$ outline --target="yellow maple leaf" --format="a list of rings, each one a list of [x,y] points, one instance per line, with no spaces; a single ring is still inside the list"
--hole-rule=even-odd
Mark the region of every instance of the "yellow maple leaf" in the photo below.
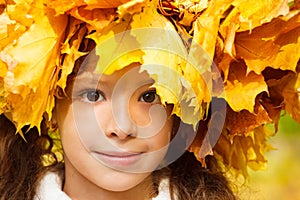
[[[9,28],[16,22],[12,20],[11,20],[7,14],[8,13],[4,12],[0,14],[0,50],[1,50],[11,41],[7,41],[8,39],[8,34],[10,33]]]
[[[238,31],[241,31],[250,30],[250,31],[256,27],[260,26],[265,23],[269,22],[274,18],[278,17],[279,16],[288,14],[289,11],[288,0],[263,0],[257,1],[239,0],[235,0],[232,4],[234,7],[232,11],[231,10],[231,15],[233,18],[237,15],[239,16]],[[231,21],[230,17],[225,20]],[[229,22],[225,22],[225,24],[227,23]]]
[[[73,1],[65,0],[43,0],[43,1],[48,8],[51,8],[55,10],[58,15],[63,14],[64,14],[68,11],[69,11],[74,8],[86,5],[85,1],[83,0],[71,0]]]
[[[247,153],[247,163],[250,168],[254,170],[257,170],[266,169],[267,161],[264,156],[265,153],[273,149],[274,149],[267,141],[268,137],[275,134],[273,132],[269,130],[266,126],[260,126],[256,128],[255,128],[253,132],[250,136],[253,142],[249,146],[246,150],[245,153]]]
[[[194,41],[201,45],[203,49],[207,52],[211,59],[213,59],[214,55],[215,47],[216,42],[220,23],[220,19],[221,19],[223,14],[230,5],[233,0],[216,0],[210,2],[207,9],[198,17],[194,23]]]
[[[236,36],[236,40],[235,44],[236,50],[236,57],[244,59],[248,67],[248,71],[253,71],[259,74],[268,66],[272,66],[272,68],[286,70],[293,70],[294,72],[296,66],[299,59],[300,45],[300,23],[298,22],[300,18],[300,12],[287,21],[278,18],[269,23],[259,27],[253,30],[251,34],[247,32],[238,33]]]
[[[227,52],[230,56],[235,56],[234,42],[236,32],[249,31],[247,32],[251,33],[253,29],[265,23],[269,22],[273,19],[279,16],[283,15],[287,15],[289,12],[289,8],[287,0],[278,0],[274,1],[270,0],[254,1],[236,0],[232,2],[232,8],[229,13],[225,16],[220,26],[220,30],[219,30],[221,34],[224,39],[225,47],[224,52]],[[247,48],[246,44],[244,48]]]
[[[246,68],[241,61],[231,64],[231,72],[229,75],[228,79],[225,83],[225,92],[226,100],[230,106],[234,111],[240,111],[244,109],[248,110],[252,114],[254,111],[255,99],[258,94],[264,91],[268,91],[268,88],[263,76],[256,74],[253,71],[246,75]]]
[[[56,60],[59,49],[60,41],[63,32],[67,22],[65,16],[60,16],[54,17],[53,11],[44,7],[42,1],[26,1],[18,2],[17,0],[16,5],[9,6],[7,10],[9,16],[13,18],[19,26],[27,27],[25,33],[15,38],[13,43],[6,45],[1,54],[10,56],[14,61],[14,66],[6,62],[8,71],[6,73],[4,79],[4,87],[7,94],[6,105],[15,111],[10,114],[11,121],[14,122],[18,132],[25,125],[30,124],[32,128],[35,126],[39,128],[45,109],[51,119],[52,110],[54,101],[49,99],[55,98],[49,94],[55,88],[51,88],[56,80],[58,71],[56,71]],[[27,100],[28,107],[23,105],[23,99]],[[31,113],[29,117],[27,113]],[[40,80],[44,80],[42,83]]]
[[[79,47],[85,35],[87,30],[82,28],[81,27],[82,22],[78,20],[74,19],[71,19],[69,23],[69,27],[64,44],[62,46],[61,52],[60,52],[64,57],[62,66],[60,66],[61,70],[61,74],[59,79],[57,83],[58,86],[64,90],[66,88],[67,80],[68,75],[72,73],[76,60],[82,56],[86,55],[87,54],[83,52],[79,52]]]
[[[96,42],[96,53],[100,58],[97,64],[97,72],[101,73],[110,74],[117,70],[119,70],[133,63],[142,63],[142,57],[144,53],[138,49],[140,45],[134,36],[131,35],[129,29],[130,31],[132,17],[128,14],[122,23],[115,22],[106,27],[100,32],[93,33],[89,37]]]
[[[236,136],[232,138],[228,137],[227,133],[228,132],[224,130],[221,135],[217,144],[214,148],[214,155],[218,160],[221,166],[223,166],[228,172],[228,169],[235,169],[232,174],[237,175],[242,174],[246,177],[248,175],[247,170],[247,159],[246,155],[245,155],[241,145],[241,140],[245,139],[245,137],[243,136]]]
[[[115,9],[102,9],[96,8],[92,10],[89,10],[84,7],[78,7],[80,8],[72,9],[70,12],[71,15],[77,19],[87,23],[86,27],[87,26],[90,30],[100,30],[108,25],[113,21],[116,16],[116,14]]]
[[[246,135],[238,135],[232,136],[224,129],[222,133],[218,142],[213,150],[214,155],[219,161],[220,165],[224,167],[226,171],[230,171],[233,175],[237,176],[241,174],[245,177],[248,177],[248,167],[254,170],[266,169],[267,161],[264,156],[265,153],[273,149],[273,147],[267,142],[267,138],[273,134],[266,126],[261,125],[257,127]]]

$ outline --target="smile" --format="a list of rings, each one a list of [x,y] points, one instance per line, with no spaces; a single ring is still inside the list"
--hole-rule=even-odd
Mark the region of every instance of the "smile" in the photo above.
[[[99,160],[105,164],[109,166],[120,166],[118,167],[125,166],[129,166],[135,163],[141,159],[142,153],[123,152],[92,152],[92,154],[95,158]]]

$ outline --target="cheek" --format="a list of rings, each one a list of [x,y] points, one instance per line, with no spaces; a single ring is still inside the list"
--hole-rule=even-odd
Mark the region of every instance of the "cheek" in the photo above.
[[[55,115],[56,120],[61,134],[67,129],[71,128],[71,125],[69,124],[73,123],[72,115],[69,113],[73,113],[70,110],[70,105],[72,104],[64,100],[56,100]],[[66,132],[68,132],[67,130]]]
[[[62,101],[57,101],[56,106],[56,117],[59,130],[62,144],[64,148],[69,149],[68,147],[76,144],[77,143],[74,136],[76,133],[76,128],[72,110],[72,108],[68,102]]]
[[[156,132],[158,133],[152,136],[154,137],[147,138],[149,146],[151,146],[152,151],[156,151],[160,149],[165,148],[167,149],[171,139],[171,135],[173,122],[173,118],[168,118],[170,119],[167,119],[163,127],[160,131]]]
[[[151,104],[139,103],[130,107],[130,111],[131,119],[138,128],[139,129],[139,133],[138,134],[140,138],[154,138],[159,136],[164,137],[163,131],[166,135],[168,131],[169,121],[169,116],[168,112],[165,107],[164,107],[160,104]]]
[[[151,117],[149,112],[151,108],[150,106],[141,104],[139,105],[134,105],[130,104],[129,111],[130,116],[132,121],[137,125],[141,126],[145,126],[151,123]]]
[[[82,143],[83,139],[87,140],[90,138],[82,138],[80,134],[80,129],[83,129],[83,126],[87,125],[86,127],[90,127],[86,124],[86,120],[87,121],[84,115],[80,116],[81,115],[76,115],[76,111],[74,111],[74,107],[73,104],[65,100],[60,100],[62,101],[57,101],[56,105],[56,117],[61,139],[62,144],[64,151],[65,154],[70,156],[74,155],[74,157],[76,157],[76,153],[79,152],[87,152],[86,148]]]
[[[132,120],[136,125],[141,126],[145,126],[149,125],[154,121],[159,121],[161,125],[162,124],[164,125],[165,124],[167,120],[167,116],[171,115],[170,114],[170,106],[164,107],[163,105],[156,103],[158,104],[154,104],[138,101],[137,102],[135,95],[133,99],[132,97],[129,102],[126,106],[129,111],[130,116]]]

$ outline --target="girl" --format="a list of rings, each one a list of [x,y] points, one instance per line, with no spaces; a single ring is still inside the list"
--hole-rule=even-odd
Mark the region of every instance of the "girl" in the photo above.
[[[117,36],[96,45],[92,39],[83,39],[80,51],[89,52],[87,56],[78,59],[72,72],[68,77],[66,90],[59,90],[56,100],[52,125],[58,127],[64,154],[63,162],[59,162],[53,151],[54,140],[49,133],[49,127],[44,120],[41,126],[41,137],[37,128],[24,127],[22,131],[25,135],[26,143],[21,136],[15,135],[16,129],[14,125],[5,115],[1,115],[1,177],[1,199],[118,199],[235,199],[229,183],[217,167],[212,158],[205,161],[209,168],[202,168],[201,164],[192,153],[187,152],[186,141],[182,141],[182,146],[170,141],[183,140],[182,135],[192,135],[187,128],[180,134],[180,119],[173,112],[175,105],[168,102],[164,102],[158,94],[154,79],[145,71],[157,67],[161,70],[174,70],[160,64],[178,62],[179,58],[171,53],[167,53],[170,58],[164,62],[160,60],[166,54],[160,49],[155,49],[148,42],[140,43],[140,49],[134,49],[133,53],[142,50],[145,54],[143,64],[134,62],[110,73],[103,73],[117,67],[113,63],[106,68],[97,68],[102,59],[96,54],[97,48],[104,49],[105,43],[112,44]],[[140,33],[136,32],[136,37],[141,36],[150,39],[149,33],[154,34],[157,30],[148,29]],[[123,45],[131,45],[125,39],[132,37],[130,32],[121,32]],[[174,37],[174,32],[167,31],[163,37]],[[176,40],[171,41],[183,46],[179,37],[175,36]],[[163,85],[169,91],[174,82]],[[124,59],[124,55],[120,53],[119,60]],[[116,52],[112,46],[106,53],[111,51]],[[154,54],[157,61],[150,61]],[[122,23],[110,30],[118,29]],[[145,47],[152,47],[149,53]],[[47,156],[48,165],[44,164]],[[128,48],[126,52],[132,53]]]
[[[276,119],[277,109],[284,97],[277,97],[277,88],[282,89],[281,78],[288,84],[299,79],[297,73],[279,71],[274,82],[273,69],[267,69],[256,74],[244,66],[252,64],[252,55],[264,55],[248,39],[257,39],[261,47],[264,41],[279,38],[276,42],[280,56],[285,56],[285,45],[297,40],[288,35],[291,40],[283,42],[278,35],[296,29],[297,13],[285,16],[284,20],[275,21],[284,25],[280,33],[266,37],[259,34],[261,30],[231,34],[238,28],[245,31],[248,26],[258,27],[258,23],[273,18],[268,15],[259,20],[252,19],[257,13],[241,2],[225,3],[221,1],[203,1],[194,6],[189,0],[177,4],[171,1],[83,1],[70,2],[58,1],[15,1],[0,2],[1,35],[0,56],[0,162],[0,199],[198,199],[236,199],[230,184],[221,172],[214,157],[209,155],[223,128],[225,112],[230,115],[226,122],[225,132],[214,152],[225,165],[231,165],[237,169],[243,169],[249,161],[254,168],[265,162],[258,147],[264,147],[265,134],[261,125]],[[210,73],[211,61],[205,51],[213,56],[215,51],[228,88],[249,88],[249,105],[240,104],[234,92],[225,97],[230,106],[224,106],[224,101],[212,102],[211,95],[222,94],[223,82],[215,71]],[[58,133],[62,144],[63,160],[56,157]],[[288,5],[279,4],[284,8],[269,13],[277,17],[285,14]],[[245,58],[245,63],[228,57],[236,54],[236,58]],[[195,40],[203,43],[204,51],[196,44]],[[196,38],[183,38],[193,32]],[[158,8],[167,18],[172,17],[170,21],[158,13]],[[233,137],[234,134],[247,135],[243,137]],[[300,70],[293,65],[291,71]],[[270,98],[265,92],[269,88]],[[293,63],[289,55],[288,63]],[[222,30],[218,31],[220,21]],[[294,87],[287,87],[291,92]]]
[[[259,147],[265,148],[265,134],[261,125],[278,119],[283,101],[298,102],[280,90],[286,86],[288,95],[299,87],[287,87],[299,82],[299,57],[290,55],[288,49],[297,49],[296,39],[292,33],[298,30],[297,21],[299,12],[288,15],[289,5],[282,2],[254,4],[248,10],[248,1],[208,1],[200,1],[195,5],[190,1],[183,1],[178,5],[171,1],[75,1],[71,3],[64,1],[19,0],[0,2],[1,39],[0,47],[0,199],[24,200],[75,199],[236,199],[230,184],[221,172],[214,157],[205,155],[209,154],[220,134],[224,121],[223,104],[211,104],[211,74],[209,70],[211,62],[206,54],[193,41],[201,42],[212,58],[215,51],[227,85],[234,92],[225,97],[231,107],[227,106],[226,134],[223,134],[215,153],[226,164],[242,170],[247,161],[255,168],[265,162]],[[61,137],[64,160],[57,158],[57,147],[56,141],[58,131]],[[235,89],[240,93],[240,88],[249,90],[243,104],[237,101]],[[274,58],[270,58],[269,50],[265,58],[260,46],[269,46],[274,43]],[[213,76],[214,86],[213,91],[222,94],[222,85],[215,87],[219,80],[214,71]],[[202,158],[201,163],[195,158],[194,153],[187,151],[195,136],[194,151]],[[246,65],[256,64],[262,58],[262,69],[249,70]],[[166,5],[166,9],[159,9],[165,16],[172,17],[170,21],[158,14],[157,9],[162,7],[159,3]],[[281,20],[276,19],[264,28],[259,24],[283,15]],[[183,38],[186,33],[194,33],[195,38]],[[291,9],[298,9],[297,4],[292,1]],[[286,65],[291,69],[276,70]],[[233,34],[238,28],[244,32]],[[236,133],[247,137],[233,137]],[[244,31],[257,26],[257,30]],[[254,39],[260,45],[252,45]],[[272,70],[263,66],[275,66]],[[277,22],[283,26],[279,31]],[[206,130],[209,123],[213,129]],[[291,104],[292,109],[300,108]],[[204,137],[205,132],[209,133],[209,137]],[[269,12],[260,12],[269,8]]]

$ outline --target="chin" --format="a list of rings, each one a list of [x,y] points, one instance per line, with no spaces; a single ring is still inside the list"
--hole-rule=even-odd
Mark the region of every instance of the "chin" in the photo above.
[[[136,187],[143,184],[143,183],[147,184],[147,180],[149,180],[149,175],[150,177],[151,173],[140,173],[138,174],[132,173],[116,172],[120,174],[118,174],[112,175],[110,179],[106,181],[105,180],[105,185],[99,184],[98,186],[102,187],[104,189],[109,191],[120,192],[127,191]]]

